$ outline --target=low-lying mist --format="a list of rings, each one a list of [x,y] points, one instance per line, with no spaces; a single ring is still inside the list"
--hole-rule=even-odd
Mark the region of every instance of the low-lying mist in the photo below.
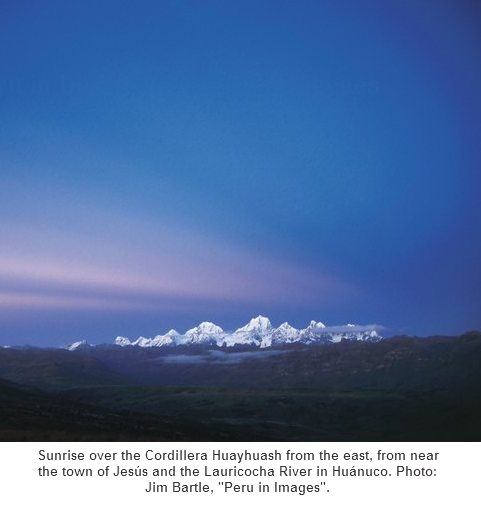
[[[228,353],[217,350],[209,350],[207,353],[195,355],[169,355],[156,358],[154,361],[167,364],[199,364],[206,363],[227,365],[232,364],[238,364],[245,361],[254,360],[262,360],[277,355],[288,353],[289,350],[276,350],[260,352],[258,351],[233,352]]]

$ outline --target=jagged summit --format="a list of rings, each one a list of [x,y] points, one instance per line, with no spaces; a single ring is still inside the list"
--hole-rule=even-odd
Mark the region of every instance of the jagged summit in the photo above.
[[[236,330],[235,333],[252,332],[256,332],[260,334],[265,334],[273,329],[272,325],[269,319],[266,317],[259,315],[258,317],[251,319],[248,324]]]
[[[222,328],[211,322],[202,322],[201,324],[187,331],[184,336],[176,336],[175,339],[177,344],[184,344],[188,345],[199,344],[206,344],[215,345],[220,337],[224,332]]]
[[[187,331],[185,335],[190,335],[211,334],[218,335],[223,333],[223,329],[211,322],[202,322],[201,324]]]
[[[311,321],[308,328],[315,328],[317,329],[322,328],[320,329],[327,327],[321,322],[316,322],[315,320],[311,320]],[[349,326],[349,325],[350,324],[346,325]]]
[[[219,326],[211,322],[202,322],[196,327],[192,328],[181,334],[172,329],[165,334],[150,338],[141,337],[133,341],[120,336],[115,339],[115,344],[121,346],[159,347],[166,346],[193,345],[225,346],[230,347],[242,345],[262,348],[294,343],[315,344],[327,344],[344,340],[357,341],[377,341],[381,339],[373,326],[362,326],[350,324],[336,327],[328,327],[323,323],[312,320],[306,328],[297,329],[287,322],[283,323],[276,328],[267,317],[260,315],[250,320],[246,325],[232,332],[225,331]]]
[[[211,322],[205,321],[181,334],[172,328],[165,334],[160,334],[152,338],[140,337],[132,341],[126,337],[119,336],[115,339],[114,344],[123,347],[130,346],[149,347],[188,346],[193,345],[223,347],[248,346],[262,348],[279,346],[296,343],[309,344],[323,344],[336,343],[344,340],[351,341],[367,341],[374,342],[383,339],[376,330],[377,325],[357,325],[351,324],[329,327],[323,323],[312,320],[306,328],[298,329],[286,322],[274,327],[268,317],[260,315],[250,320],[246,325],[232,332],[224,330],[219,326]],[[85,341],[80,341],[63,347],[71,351],[81,348],[85,348],[91,346]]]
[[[115,339],[114,343],[119,346],[127,346],[132,344],[130,340],[131,339],[129,339],[125,337],[119,336]]]
[[[295,331],[297,331],[297,329],[296,329],[289,324],[288,322],[284,322],[276,329],[286,333],[291,333]]]
[[[73,351],[80,348],[86,348],[90,347],[90,346],[86,340],[82,340],[63,346],[64,349],[71,351]]]
[[[300,335],[301,331],[291,326],[288,322],[284,322],[276,329],[272,332],[271,336],[270,345],[280,345],[286,343],[292,343],[300,340]]]

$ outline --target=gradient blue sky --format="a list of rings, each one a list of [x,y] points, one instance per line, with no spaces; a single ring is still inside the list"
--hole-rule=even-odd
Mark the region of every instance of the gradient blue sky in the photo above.
[[[182,332],[206,319],[232,330],[261,312],[278,325],[285,320],[301,328],[314,318],[332,326],[349,322],[385,325],[387,333],[450,334],[481,327],[481,57],[481,2],[473,0],[269,1],[174,0],[168,1],[4,1],[0,7],[0,344],[58,344],[84,338],[93,343],[111,341],[116,335],[151,336],[173,327]]]

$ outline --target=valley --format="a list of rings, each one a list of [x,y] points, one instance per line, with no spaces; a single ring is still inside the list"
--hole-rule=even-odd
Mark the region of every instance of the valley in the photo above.
[[[317,346],[295,343],[272,350],[244,347],[222,350],[209,347],[159,348],[123,347],[113,345],[81,348],[74,351],[55,349],[0,349],[0,399],[1,403],[0,436],[1,440],[67,440],[226,441],[468,441],[477,439],[481,417],[481,333],[475,332],[456,337],[413,338],[400,336],[375,342],[346,341]]]

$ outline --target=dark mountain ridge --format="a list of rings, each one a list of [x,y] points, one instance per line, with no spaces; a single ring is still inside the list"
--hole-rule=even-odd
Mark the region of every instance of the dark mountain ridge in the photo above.
[[[224,349],[208,346],[191,346],[171,348],[152,348],[111,346],[80,347],[74,351],[31,348],[19,350],[0,348],[0,396],[3,414],[0,434],[17,434],[22,425],[29,430],[27,439],[46,438],[46,429],[74,440],[120,438],[162,440],[350,440],[477,440],[481,413],[481,332],[470,332],[457,337],[436,336],[425,338],[398,336],[376,342],[342,342],[317,346],[296,343],[271,350],[243,346]],[[78,424],[75,418],[84,420],[85,424]]]
[[[481,332],[470,332],[457,337],[436,336],[425,338],[398,336],[376,342],[359,342],[345,341],[324,345],[305,345],[297,343],[273,349],[261,349],[244,346],[221,349],[209,346],[179,346],[175,348],[153,348],[106,346],[78,348],[74,351],[33,348],[19,350],[11,349],[0,349],[0,377],[18,383],[50,390],[59,390],[97,385],[143,385],[174,386],[189,385],[268,388],[272,387],[305,388],[321,387],[422,388],[475,382],[480,380],[481,368],[476,366],[481,362]]]

